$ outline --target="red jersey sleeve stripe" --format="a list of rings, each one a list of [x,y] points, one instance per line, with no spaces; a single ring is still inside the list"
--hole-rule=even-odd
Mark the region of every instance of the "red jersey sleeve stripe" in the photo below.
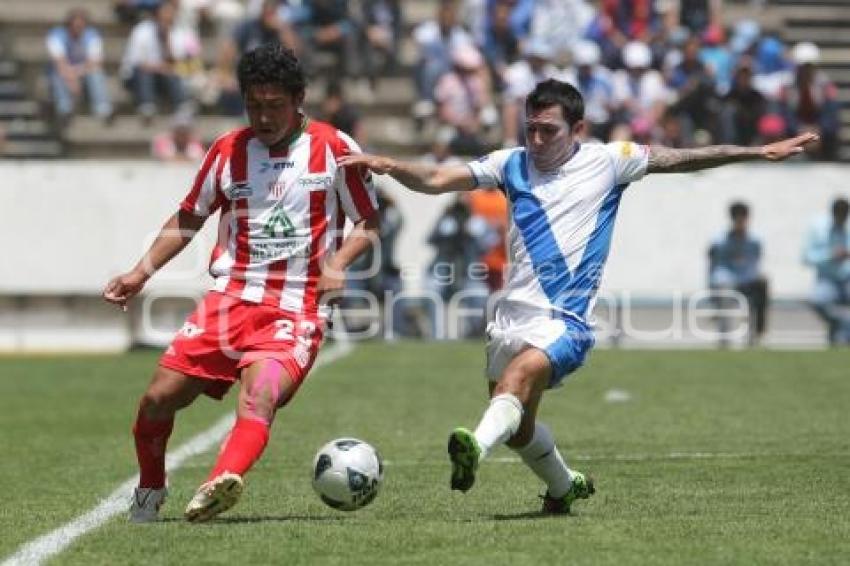
[[[213,204],[209,210],[198,210],[197,207],[202,191],[217,191],[217,183],[213,183],[210,187],[210,173],[219,155],[219,140],[207,152],[201,166],[196,174],[193,184],[189,192],[180,204],[180,208],[187,212],[206,216],[212,213],[216,204],[221,204],[218,198],[209,199]]]
[[[321,262],[326,252],[324,245],[324,239],[328,223],[325,206],[327,194],[323,191],[312,191],[310,195],[310,217],[311,239],[314,247],[311,251],[309,259],[306,284],[303,303],[305,312],[317,312],[319,298],[317,288],[321,273]]]
[[[246,198],[241,198],[236,200],[233,212],[236,216],[235,253],[234,264],[231,270],[231,277],[226,289],[226,293],[235,295],[241,294],[245,286],[245,273],[250,260],[249,247],[249,214]],[[239,132],[233,137],[229,147],[230,169],[233,183],[243,183],[247,181],[247,143],[252,136],[251,131],[246,129]]]
[[[375,208],[372,203],[368,190],[364,181],[364,175],[366,172],[363,167],[345,167],[344,172],[346,188],[351,196],[357,210],[359,218],[354,220],[359,220],[369,217],[375,212]]]

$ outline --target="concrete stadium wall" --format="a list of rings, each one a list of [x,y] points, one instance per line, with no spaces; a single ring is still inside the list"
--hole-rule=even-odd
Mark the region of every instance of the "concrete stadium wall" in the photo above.
[[[654,175],[632,185],[623,199],[603,288],[613,292],[627,292],[640,297],[665,298],[676,292],[690,293],[705,288],[706,249],[711,239],[727,226],[727,204],[739,198],[753,205],[753,231],[762,236],[765,246],[764,269],[770,277],[777,297],[805,297],[813,275],[800,261],[802,241],[808,225],[815,216],[825,214],[834,196],[850,194],[850,167],[830,164],[748,164],[689,175]],[[0,209],[0,236],[4,245],[0,284],[0,295],[84,295],[98,293],[107,279],[132,265],[183,196],[192,179],[195,167],[144,162],[24,162],[0,164],[4,201]],[[398,255],[411,288],[419,287],[419,279],[432,254],[425,241],[435,220],[453,196],[429,197],[398,190],[391,178],[378,180],[395,196],[404,215],[405,226]],[[214,222],[209,222],[200,237],[176,260],[153,279],[148,291],[186,293],[201,291],[209,285],[206,269],[210,245],[214,238]]]
[[[0,208],[0,241],[4,242],[0,275],[0,351],[120,351],[135,343],[164,344],[211,281],[206,272],[210,248],[215,236],[215,222],[210,222],[188,249],[150,282],[143,297],[125,314],[97,299],[105,281],[133,265],[189,188],[195,167],[144,162],[51,162],[0,162],[3,202]],[[812,218],[826,212],[835,195],[850,193],[847,183],[850,167],[818,164],[757,165],[749,164],[691,175],[654,175],[630,187],[622,203],[609,264],[602,284],[603,293],[666,301],[701,290],[705,287],[706,248],[711,239],[727,225],[726,210],[731,200],[744,199],[753,206],[753,229],[763,237],[765,249],[764,269],[770,277],[775,297],[790,299],[806,297],[813,276],[800,260],[802,239]],[[378,182],[396,198],[404,216],[405,225],[398,252],[408,289],[417,290],[432,253],[425,242],[430,230],[453,196],[427,197],[402,190],[390,178],[379,178]],[[772,317],[770,343],[777,347],[823,344],[823,329],[809,312],[798,309]],[[709,345],[703,339],[667,334],[651,343],[625,340],[625,347]],[[639,328],[655,325],[670,309],[653,307],[639,322]]]

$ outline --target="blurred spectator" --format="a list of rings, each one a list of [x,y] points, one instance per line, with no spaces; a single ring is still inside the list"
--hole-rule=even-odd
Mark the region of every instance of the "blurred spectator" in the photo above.
[[[434,165],[454,165],[463,164],[462,160],[456,156],[452,155],[450,144],[454,136],[454,132],[449,128],[440,128],[437,132],[430,152],[421,157],[421,162]]]
[[[618,132],[611,134],[616,139],[629,139],[635,126],[654,128],[665,111],[670,95],[659,72],[651,68],[651,52],[646,44],[639,42],[630,42],[623,49],[623,59],[626,69],[617,70],[613,77],[613,86],[614,100],[617,107],[617,115],[616,120],[619,124]]]
[[[744,19],[736,22],[733,28],[732,36],[729,42],[730,49],[737,55],[742,55],[752,50],[758,41],[761,34],[761,29],[759,25],[756,21],[748,19]]]
[[[737,202],[731,205],[729,211],[732,224],[731,229],[717,238],[709,248],[709,285],[711,289],[722,291],[737,291],[746,298],[749,312],[749,341],[751,345],[758,344],[766,329],[766,315],[768,303],[768,281],[761,271],[762,243],[749,232],[749,208],[745,203]],[[719,318],[722,343],[725,343],[729,320],[721,314]],[[719,309],[731,307],[731,299],[720,294],[714,297]]]
[[[792,65],[786,57],[786,49],[784,44],[775,37],[768,36],[758,40],[750,50],[755,64],[754,86],[770,101],[776,101],[781,97],[782,89],[791,80],[792,72]]]
[[[701,141],[700,145],[705,145],[718,138],[719,100],[717,96],[713,78],[700,59],[700,51],[701,43],[699,37],[693,36],[686,42],[683,52],[683,60],[673,70],[670,77],[669,84],[677,93],[677,100],[670,110],[686,119],[685,126],[696,133],[697,129],[710,134],[710,138],[703,135],[699,137]]]
[[[176,17],[176,25],[190,29],[200,36],[202,26],[213,25],[218,39],[222,40],[232,32],[236,24],[244,18],[245,12],[244,3],[239,0],[179,0],[178,7],[178,13]]]
[[[651,38],[652,32],[659,22],[653,0],[600,0],[600,14],[604,22],[604,34],[609,41],[618,47],[623,47],[629,40],[635,40],[647,43]]]
[[[740,145],[749,146],[755,144],[759,134],[759,123],[767,110],[767,102],[765,98],[753,85],[753,72],[750,64],[744,63],[736,70],[731,88],[725,97],[722,115],[725,142]],[[778,136],[784,134],[784,122],[777,134]]]
[[[191,118],[183,115],[174,118],[170,130],[157,135],[152,139],[151,148],[152,157],[160,161],[179,162],[200,162],[204,157],[205,149],[199,137],[195,134]]]
[[[494,292],[499,290],[503,287],[504,273],[507,263],[507,245],[506,240],[508,221],[508,209],[505,194],[499,189],[494,187],[475,190],[469,193],[469,205],[472,215],[487,221],[491,234],[490,238],[492,246],[485,250],[480,260],[486,267],[487,271],[486,283],[489,291]]]
[[[455,131],[455,136],[451,144],[452,150],[456,153],[467,155],[479,154],[486,151],[483,141],[484,128],[495,125],[498,116],[491,99],[489,75],[480,52],[472,45],[462,45],[455,48],[452,54],[453,68],[441,77],[435,89],[435,98],[438,104],[439,119],[442,124],[452,127]]]
[[[593,41],[583,40],[575,44],[572,57],[574,68],[565,76],[565,80],[577,87],[583,96],[585,108],[585,119],[588,125],[588,135],[592,138],[607,142],[612,124],[612,113],[614,109],[612,74],[608,69],[600,65],[601,54],[598,46]]]
[[[595,10],[587,0],[535,0],[531,24],[530,38],[544,42],[552,49],[555,60],[559,62],[569,55],[578,40],[584,38],[596,15]]]
[[[735,66],[735,59],[725,42],[723,28],[718,25],[712,25],[703,33],[703,45],[699,54],[700,59],[714,80],[716,90],[718,94],[725,95],[729,91]]]
[[[402,291],[401,271],[396,259],[396,243],[403,227],[403,217],[394,200],[384,190],[377,190],[377,198],[380,230],[379,235],[379,246],[372,247],[359,257],[349,269],[350,274],[346,279],[346,288],[359,292],[343,299],[343,309],[358,308],[368,308],[369,303],[361,294],[366,292],[376,298],[379,305],[384,306],[388,293],[391,298]],[[406,324],[408,300],[393,301],[393,310],[388,321],[391,325],[391,336],[409,335]],[[348,330],[359,330],[352,321],[347,319],[346,326]],[[381,320],[387,321],[386,312]]]
[[[520,52],[520,38],[511,26],[510,18],[513,7],[513,0],[496,0],[493,4],[485,21],[482,41],[481,39],[482,51],[493,76],[495,89],[501,92],[505,87],[505,78],[509,65],[516,61]]]
[[[692,34],[701,34],[708,28],[713,25],[717,26],[722,25],[722,0],[665,0],[669,5],[674,19],[677,24],[687,28]]]
[[[531,39],[523,46],[523,59],[513,64],[509,67],[505,76],[505,89],[503,94],[502,113],[502,129],[503,147],[509,147],[524,144],[524,127],[525,115],[524,104],[526,96],[530,93],[539,82],[557,76],[560,72],[551,62],[553,52],[547,43],[536,39]]]
[[[319,51],[332,54],[334,58],[334,67],[332,71],[337,77],[354,76],[357,52],[358,30],[350,17],[347,0],[310,0],[306,3],[308,18],[299,29],[307,47],[300,54],[302,61],[307,69],[316,73],[314,51]]]
[[[660,128],[657,142],[661,145],[674,148],[683,148],[692,146],[691,140],[687,139],[681,122],[678,116],[668,110],[665,112],[660,121]]]
[[[417,99],[413,109],[414,116],[421,126],[422,121],[434,115],[436,108],[434,94],[436,85],[442,75],[450,71],[452,67],[452,54],[456,48],[465,45],[473,45],[473,38],[460,24],[458,16],[458,0],[439,0],[437,15],[436,19],[427,21],[417,26],[413,32],[413,38],[417,48],[417,60],[415,72]]]
[[[459,7],[459,18],[466,29],[471,33],[472,37],[477,45],[483,46],[485,42],[486,29],[488,25],[488,21],[491,17],[490,9],[493,7],[493,3],[500,0],[461,0]]]
[[[837,99],[837,89],[825,73],[816,67],[820,57],[819,49],[812,43],[804,42],[793,46],[792,57],[796,65],[793,81],[782,90],[781,98],[787,110],[786,117],[789,135],[794,135],[807,131],[819,132],[820,137],[819,148],[812,149],[819,158],[831,160],[837,157],[839,121],[839,105]]]
[[[481,315],[459,322],[461,336],[466,337],[478,334],[483,331],[484,314],[483,307],[486,302],[488,292],[486,284],[487,274],[476,271],[474,264],[484,267],[479,261],[485,252],[490,249],[498,239],[498,235],[490,227],[486,220],[471,213],[468,203],[461,195],[447,208],[437,222],[428,239],[428,243],[435,248],[435,256],[429,268],[427,278],[427,288],[437,294],[445,306],[457,292],[465,292],[470,294],[461,303],[463,308],[480,309]],[[436,312],[431,314],[434,322]]]
[[[99,32],[89,24],[87,11],[76,8],[68,12],[64,25],[51,28],[46,37],[47,50],[51,60],[48,72],[50,88],[56,114],[63,127],[71,118],[77,101],[83,94],[87,95],[92,114],[109,123],[113,116],[113,110],[102,65],[103,57],[103,43]]]
[[[143,17],[153,13],[159,6],[163,0],[115,0],[113,3],[113,8],[117,19],[123,24],[132,25],[139,21]]]
[[[831,216],[817,219],[810,228],[804,250],[804,261],[816,270],[816,280],[811,299],[814,308],[828,326],[828,337],[830,345],[850,344],[850,230],[847,223],[850,204],[845,198],[838,198],[832,203]]]
[[[198,37],[189,30],[173,25],[177,7],[173,1],[165,0],[156,10],[154,19],[142,21],[133,28],[129,38],[121,65],[120,73],[126,85],[133,93],[138,110],[146,123],[150,123],[156,111],[156,101],[158,92],[166,95],[175,112],[192,113],[194,106],[189,96],[186,78],[199,67],[201,50]]]
[[[766,113],[759,119],[758,126],[758,130],[760,138],[760,142],[763,144],[773,143],[782,139],[786,138],[786,126],[784,118],[780,115],[776,113]]]
[[[224,39],[219,54],[214,78],[218,104],[224,114],[237,116],[243,113],[243,101],[236,78],[236,63],[244,53],[266,43],[279,43],[294,49],[297,44],[295,32],[285,17],[286,12],[282,10],[278,0],[264,0],[261,5],[259,15],[246,18],[236,25],[231,36]]]
[[[403,28],[403,19],[400,0],[362,0],[361,5],[362,35],[361,43],[364,70],[374,91],[379,75],[392,73],[398,68]]]
[[[321,119],[329,123],[339,130],[349,134],[358,144],[362,148],[367,147],[365,128],[356,109],[346,101],[343,87],[340,81],[331,79],[326,86],[325,95],[321,103]]]
[[[285,16],[287,12],[282,9],[278,0],[263,0],[260,12],[257,16],[244,19],[234,28],[229,47],[232,53],[234,60],[261,45],[268,43],[279,43],[291,48],[295,48],[297,43],[294,31]]]

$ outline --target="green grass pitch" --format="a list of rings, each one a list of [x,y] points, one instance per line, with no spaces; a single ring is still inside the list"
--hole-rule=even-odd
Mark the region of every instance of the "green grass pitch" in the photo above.
[[[661,352],[597,351],[564,388],[547,393],[540,415],[551,426],[571,466],[595,475],[597,496],[577,503],[573,516],[548,518],[537,515],[542,485],[503,447],[482,465],[477,486],[466,495],[449,491],[445,439],[453,425],[474,426],[485,405],[482,347],[471,343],[360,344],[348,357],[315,371],[290,407],[278,414],[268,451],[248,477],[241,504],[211,524],[191,525],[181,521],[182,509],[214,460],[214,450],[191,459],[170,477],[171,495],[160,524],[130,525],[122,515],[83,537],[52,560],[51,564],[340,564],[622,565],[635,564],[850,564],[850,354],[846,352]],[[12,554],[20,545],[84,513],[136,471],[130,429],[136,402],[157,360],[155,353],[136,353],[120,356],[0,357],[0,420],[1,440],[0,559]],[[352,514],[325,508],[309,487],[313,452],[326,441],[339,436],[358,436],[376,445],[387,462],[385,482],[373,506]],[[178,417],[172,448],[200,432],[235,405],[233,391],[221,404],[204,399]],[[611,389],[626,391],[631,400],[611,404],[604,399]]]

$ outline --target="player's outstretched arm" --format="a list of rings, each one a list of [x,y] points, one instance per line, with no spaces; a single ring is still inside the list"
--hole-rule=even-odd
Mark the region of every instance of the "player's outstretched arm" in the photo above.
[[[180,210],[167,220],[149,249],[132,270],[114,278],[108,282],[103,292],[103,298],[110,303],[125,307],[128,300],[139,293],[151,276],[187,246],[197,232],[203,225],[205,218],[196,216],[184,211]]]
[[[340,166],[363,166],[378,174],[388,174],[412,191],[428,194],[439,194],[448,192],[467,191],[476,188],[475,179],[467,165],[458,165],[442,166],[422,163],[398,161],[387,157],[365,154],[354,154],[341,157],[338,161]]]
[[[806,133],[795,137],[759,147],[746,147],[730,145],[719,145],[688,149],[677,149],[654,145],[650,147],[649,159],[647,173],[676,173],[697,171],[743,161],[765,160],[772,161],[780,161],[803,152],[805,145],[818,139],[817,135],[813,133]]]

